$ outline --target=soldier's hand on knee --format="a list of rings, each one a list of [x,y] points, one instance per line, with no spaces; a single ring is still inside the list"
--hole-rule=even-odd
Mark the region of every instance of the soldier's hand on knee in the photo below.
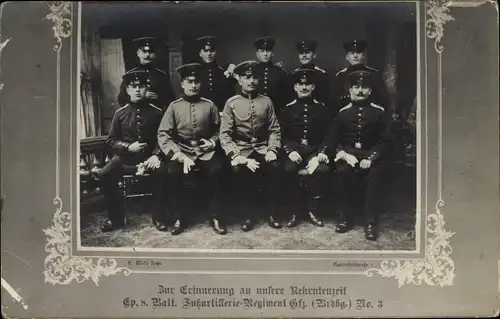
[[[128,149],[130,152],[137,153],[141,151],[145,148],[147,147],[147,143],[140,143],[139,141],[135,141],[135,142],[129,145]]]
[[[190,159],[190,158],[186,156],[183,161],[183,170],[184,174],[188,174],[191,170],[194,165],[195,167],[195,165],[194,161]]]
[[[303,160],[299,153],[295,151],[294,151],[290,153],[288,157],[289,157],[289,159],[298,164],[300,164],[302,161]]]
[[[243,156],[239,155],[232,159],[231,164],[233,166],[242,165],[247,163],[247,158]]]
[[[329,159],[327,155],[323,153],[319,153],[317,156],[319,161],[319,163],[323,163],[327,164],[329,163]]]
[[[254,172],[259,168],[260,164],[259,162],[253,159],[248,159],[246,164],[249,169],[253,172]]]
[[[156,155],[152,155],[145,163],[146,168],[149,169],[155,169],[160,167],[161,162],[160,158]]]
[[[317,168],[319,165],[319,159],[318,157],[315,157],[311,158],[306,167],[306,169],[310,175],[311,174],[314,173],[314,172]]]
[[[277,157],[276,153],[272,151],[268,151],[265,156],[266,163],[267,162],[271,162],[277,159]]]
[[[358,162],[359,162],[357,158],[353,155],[346,153],[346,156],[345,154],[344,159],[350,166],[355,167]]]
[[[360,163],[360,167],[363,169],[369,169],[371,166],[371,162],[372,164],[371,160],[366,159],[362,159]]]

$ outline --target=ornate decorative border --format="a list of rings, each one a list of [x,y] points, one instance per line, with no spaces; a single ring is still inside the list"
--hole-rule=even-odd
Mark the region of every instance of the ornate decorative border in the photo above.
[[[452,285],[455,274],[455,266],[451,257],[452,251],[449,240],[455,234],[445,229],[445,223],[442,211],[444,204],[442,196],[442,129],[439,125],[438,147],[439,151],[438,184],[438,200],[435,206],[436,211],[428,213],[426,227],[428,235],[425,258],[412,260],[386,260],[382,261],[379,268],[372,268],[364,272],[369,278],[377,274],[383,277],[395,278],[399,287],[410,283],[418,285],[425,283],[431,286],[443,286]],[[47,240],[45,249],[49,254],[45,260],[45,282],[53,284],[68,284],[74,281],[81,283],[91,278],[97,286],[101,277],[122,273],[128,277],[133,271],[124,267],[119,267],[115,259],[71,256],[71,213],[63,211],[63,204],[59,194],[59,175],[57,174],[57,192],[54,202],[57,208],[51,226],[44,230]],[[438,0],[428,0],[426,4],[426,30],[427,37],[434,40],[434,46],[438,56],[438,110],[439,124],[442,123],[442,55],[444,48],[441,42],[444,36],[444,25],[449,21],[454,20],[450,13],[450,1]],[[55,1],[48,5],[50,12],[45,18],[53,22],[54,35],[57,42],[54,46],[59,61],[59,55],[64,40],[70,37],[72,29],[72,2]],[[59,142],[56,157],[59,166]],[[59,67],[57,77],[58,93],[59,95]],[[488,2],[495,5],[494,1],[486,0],[479,4]],[[59,96],[56,103],[59,111]]]

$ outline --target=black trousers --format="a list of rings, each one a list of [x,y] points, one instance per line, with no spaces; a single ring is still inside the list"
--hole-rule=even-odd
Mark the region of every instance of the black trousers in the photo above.
[[[318,210],[323,194],[325,178],[327,178],[330,168],[327,164],[320,164],[313,173],[314,174],[303,177],[298,175],[299,170],[304,169],[307,165],[309,159],[304,159],[302,163],[298,164],[288,158],[284,160],[283,168],[284,172],[283,179],[285,194],[284,192],[285,202],[288,204],[300,196],[300,179],[305,178],[307,185],[306,201],[307,209],[315,214]],[[287,209],[288,212],[293,210]]]
[[[137,169],[135,165],[118,156],[114,156],[103,168],[99,175],[100,182],[104,197],[109,219],[113,224],[122,225],[124,220],[125,209],[124,204],[124,195],[120,190],[118,186],[118,181],[126,174],[134,174]],[[153,218],[156,216],[163,215],[166,207],[164,177],[166,173],[166,167],[162,161],[160,168],[154,170],[148,178],[153,187],[153,197],[151,209]]]
[[[184,221],[186,217],[184,213],[189,201],[197,201],[190,192],[191,189],[184,187],[184,182],[186,178],[192,178],[195,182],[200,184],[206,191],[209,195],[209,213],[213,218],[222,219],[220,183],[220,179],[223,166],[223,159],[216,152],[211,159],[207,161],[199,160],[195,161],[195,165],[188,174],[184,174],[183,169],[183,164],[178,162],[167,162],[167,183],[169,202],[170,217],[174,220],[180,220]]]
[[[266,207],[268,210],[266,215],[271,216],[276,216],[278,212],[281,180],[281,173],[280,162],[276,160],[269,163],[265,161],[265,156],[253,151],[247,158],[257,160],[260,164],[256,172],[252,172],[246,165],[231,166],[232,172],[232,182],[237,204],[241,209],[244,219],[255,219],[256,215],[251,208],[253,202],[261,185],[265,186],[265,192],[264,196]]]
[[[381,206],[382,197],[384,193],[383,174],[385,167],[385,163],[381,162],[376,162],[368,169],[362,169],[358,167],[359,164],[354,168],[348,165],[345,161],[341,160],[336,163],[335,190],[337,194],[338,202],[340,210],[340,217],[342,221],[353,222],[355,217],[354,212],[356,206],[361,200],[364,204],[363,212],[365,223],[378,223]]]

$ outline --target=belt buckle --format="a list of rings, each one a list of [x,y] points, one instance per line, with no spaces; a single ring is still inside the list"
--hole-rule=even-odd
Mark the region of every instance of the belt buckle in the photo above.
[[[306,139],[301,139],[301,143],[302,145],[307,146],[308,144],[308,140]]]
[[[356,142],[355,145],[356,150],[357,149],[361,149],[362,147],[362,146],[361,142]]]

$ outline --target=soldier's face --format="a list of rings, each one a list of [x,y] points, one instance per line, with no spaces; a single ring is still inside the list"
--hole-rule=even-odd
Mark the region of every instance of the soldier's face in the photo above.
[[[216,54],[216,50],[213,48],[209,46],[206,46],[200,50],[199,55],[205,64],[206,63],[211,63],[215,61]]]
[[[191,96],[198,95],[200,92],[201,85],[200,80],[193,76],[189,76],[182,80],[181,85],[185,95],[187,96]]]
[[[156,59],[156,53],[153,51],[143,51],[142,49],[138,49],[137,51],[137,55],[139,59],[141,64],[143,65],[151,63]]]
[[[272,51],[268,50],[258,49],[256,53],[257,60],[262,63],[266,63],[270,61],[272,57],[273,54]]]
[[[240,85],[241,85],[242,91],[248,93],[256,91],[259,79],[254,75],[250,74],[252,75],[241,75],[238,80]]]
[[[147,87],[145,84],[137,83],[132,83],[127,86],[127,92],[130,97],[130,101],[134,103],[140,102],[140,101],[144,100],[147,89]]]
[[[372,91],[370,87],[366,85],[357,84],[352,86],[349,90],[352,102],[353,101],[362,101],[367,99],[370,95]]]
[[[308,52],[300,52],[299,55],[299,60],[302,65],[306,65],[312,63],[313,60],[316,56],[316,54],[310,51]]]
[[[351,65],[357,65],[361,63],[363,63],[365,55],[364,52],[348,52],[346,55],[346,59],[349,63]]]
[[[297,95],[299,98],[303,98],[310,97],[312,93],[315,88],[315,85],[311,83],[297,83],[294,85],[294,89],[297,94]]]

